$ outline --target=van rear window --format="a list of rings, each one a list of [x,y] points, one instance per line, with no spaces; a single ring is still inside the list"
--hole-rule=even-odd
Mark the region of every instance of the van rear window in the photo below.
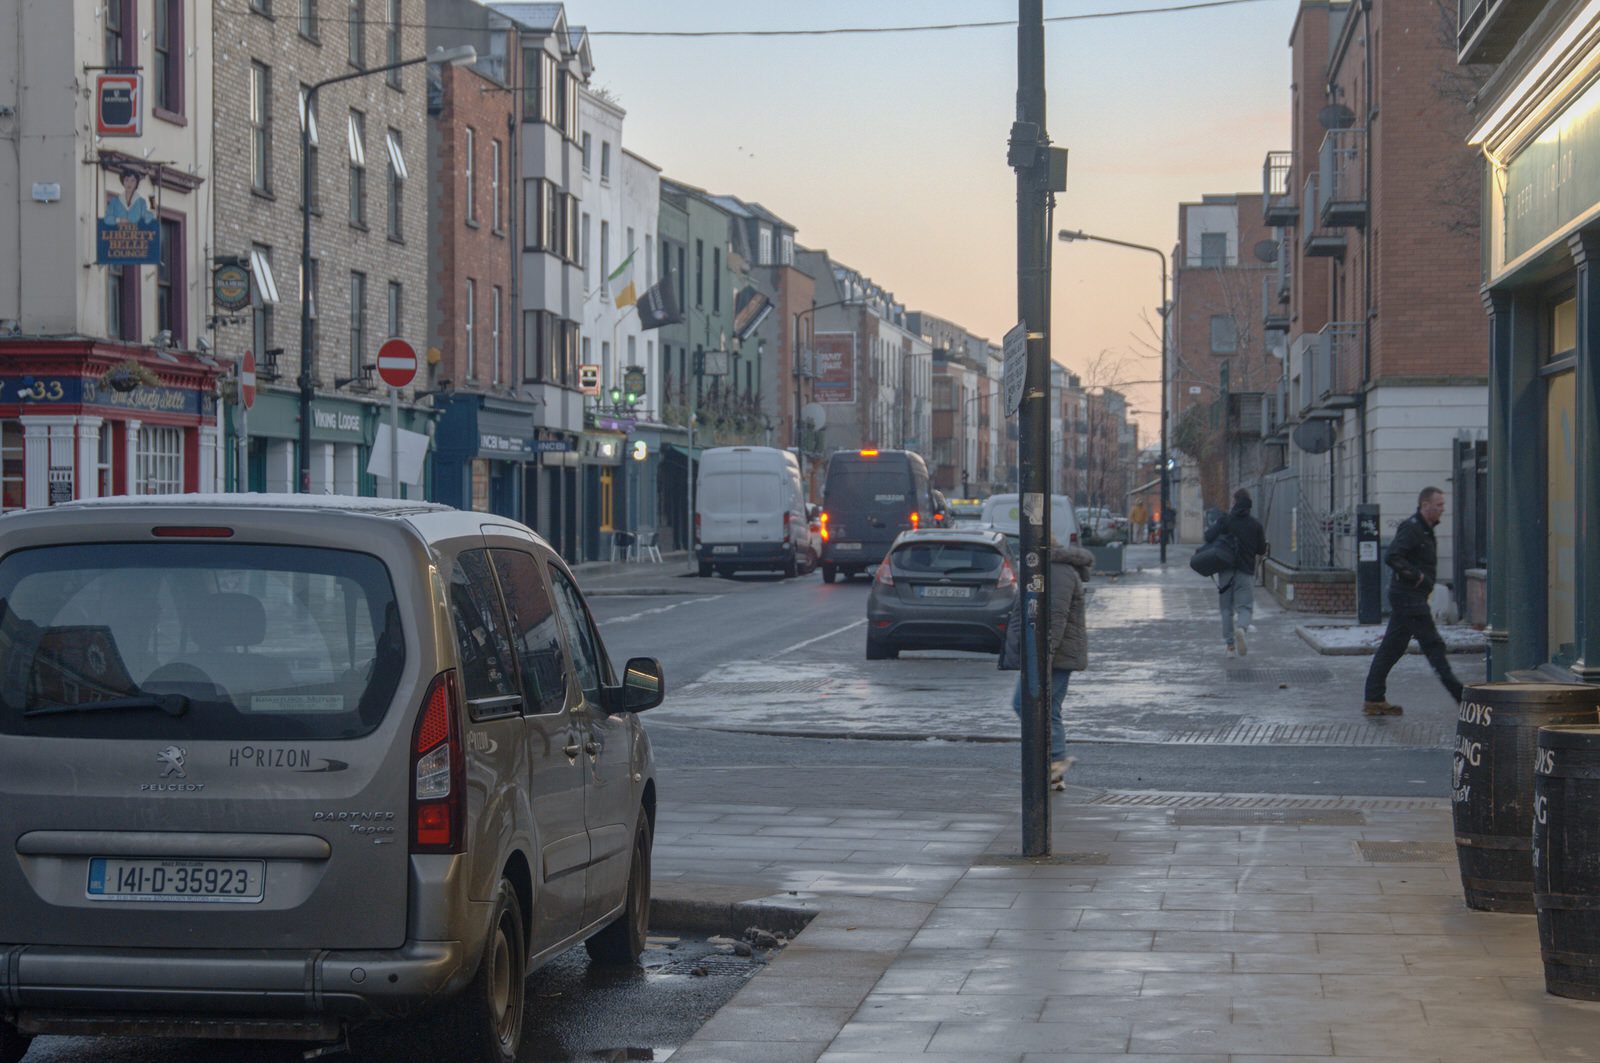
[[[887,510],[900,514],[914,506],[911,496],[911,476],[903,468],[899,471],[876,469],[836,468],[830,475],[825,487],[825,507],[836,512],[877,512]]]
[[[372,555],[311,547],[188,543],[78,544],[20,550],[0,560],[0,733],[38,736],[176,739],[335,739],[360,737],[376,728],[389,710],[405,659],[404,636],[393,586],[384,564]]]

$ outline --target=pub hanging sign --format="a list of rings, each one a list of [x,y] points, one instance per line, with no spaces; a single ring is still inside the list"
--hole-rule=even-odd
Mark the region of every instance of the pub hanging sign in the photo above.
[[[96,244],[96,264],[117,266],[134,265],[158,265],[160,261],[160,224],[157,216],[140,190],[143,177],[139,171],[131,168],[124,168],[117,172],[119,191],[108,199],[102,217],[97,221]]]

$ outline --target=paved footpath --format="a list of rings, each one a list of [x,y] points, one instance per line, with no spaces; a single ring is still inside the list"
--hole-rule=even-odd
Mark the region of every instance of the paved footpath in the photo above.
[[[790,946],[672,1056],[675,1063],[954,1061],[1270,1061],[1322,1056],[1375,1060],[1505,1061],[1600,1060],[1600,1006],[1545,995],[1534,917],[1473,913],[1462,904],[1447,803],[1435,798],[1294,797],[1292,778],[1278,795],[1174,794],[1073,789],[1053,799],[1053,859],[1034,863],[1020,858],[1015,774],[953,770],[936,779],[908,779],[890,768],[664,767],[655,861],[656,892],[662,899],[772,899],[813,909],[818,915]],[[1317,656],[1291,635],[1294,615],[1258,620],[1278,666],[1309,666]],[[1125,584],[1158,611],[1167,592],[1186,598],[1189,587],[1170,571]],[[1418,660],[1401,681],[1421,698],[1444,701]],[[1237,708],[1248,717],[1254,708],[1243,691]],[[1093,638],[1114,641],[1118,632],[1099,627]],[[1173,628],[1174,653],[1188,636]]]

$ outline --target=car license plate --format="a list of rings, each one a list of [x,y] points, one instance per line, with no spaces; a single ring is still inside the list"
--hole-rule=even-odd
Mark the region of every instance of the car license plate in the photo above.
[[[918,588],[920,596],[927,598],[969,598],[972,594],[972,588],[963,586],[922,586]]]
[[[147,858],[135,859],[91,858],[86,893],[90,900],[128,900],[194,902],[258,902],[263,898],[264,861]]]
[[[713,547],[713,554],[736,554],[740,548],[735,544],[733,545],[718,545]]]
[[[834,544],[835,551],[860,551],[863,545],[858,542],[840,542]]]

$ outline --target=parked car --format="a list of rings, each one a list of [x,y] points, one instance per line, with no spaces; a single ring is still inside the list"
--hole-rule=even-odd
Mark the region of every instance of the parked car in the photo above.
[[[764,446],[715,447],[704,452],[699,463],[695,514],[698,572],[703,579],[715,571],[725,577],[736,571],[754,569],[779,571],[790,578],[810,569],[804,562],[811,552],[810,533],[797,458],[792,452]]]
[[[417,1058],[508,1062],[518,1057],[527,973],[580,941],[598,961],[636,964],[647,933],[656,788],[650,744],[636,714],[661,702],[665,682],[657,660],[639,656],[617,674],[570,570],[536,533],[505,519],[426,503],[300,495],[108,497],[0,517],[0,843],[0,1059],[14,1063],[34,1035],[61,1032],[326,1041],[398,1027]]]
[[[983,523],[1013,537],[1020,535],[1021,512],[1019,495],[1015,493],[994,494],[985,501],[981,518]],[[1070,497],[1062,494],[1051,494],[1051,533],[1059,542],[1070,545],[1080,541],[1080,526]]]
[[[896,658],[902,649],[946,648],[999,653],[1016,593],[1016,574],[1003,537],[999,532],[931,529],[905,532],[899,536],[877,569],[867,605],[866,659]]]
[[[953,525],[962,522],[976,522],[981,520],[983,508],[983,500],[975,499],[948,499],[947,505]]]
[[[912,451],[867,449],[837,452],[830,456],[824,487],[821,562],[824,582],[833,583],[839,573],[849,576],[870,571],[880,563],[901,531],[933,526],[932,497],[924,458]]]
[[[1125,541],[1128,536],[1128,521],[1126,517],[1112,512],[1106,507],[1085,507],[1077,507],[1075,513],[1080,527],[1084,533],[1102,542],[1117,541]]]

